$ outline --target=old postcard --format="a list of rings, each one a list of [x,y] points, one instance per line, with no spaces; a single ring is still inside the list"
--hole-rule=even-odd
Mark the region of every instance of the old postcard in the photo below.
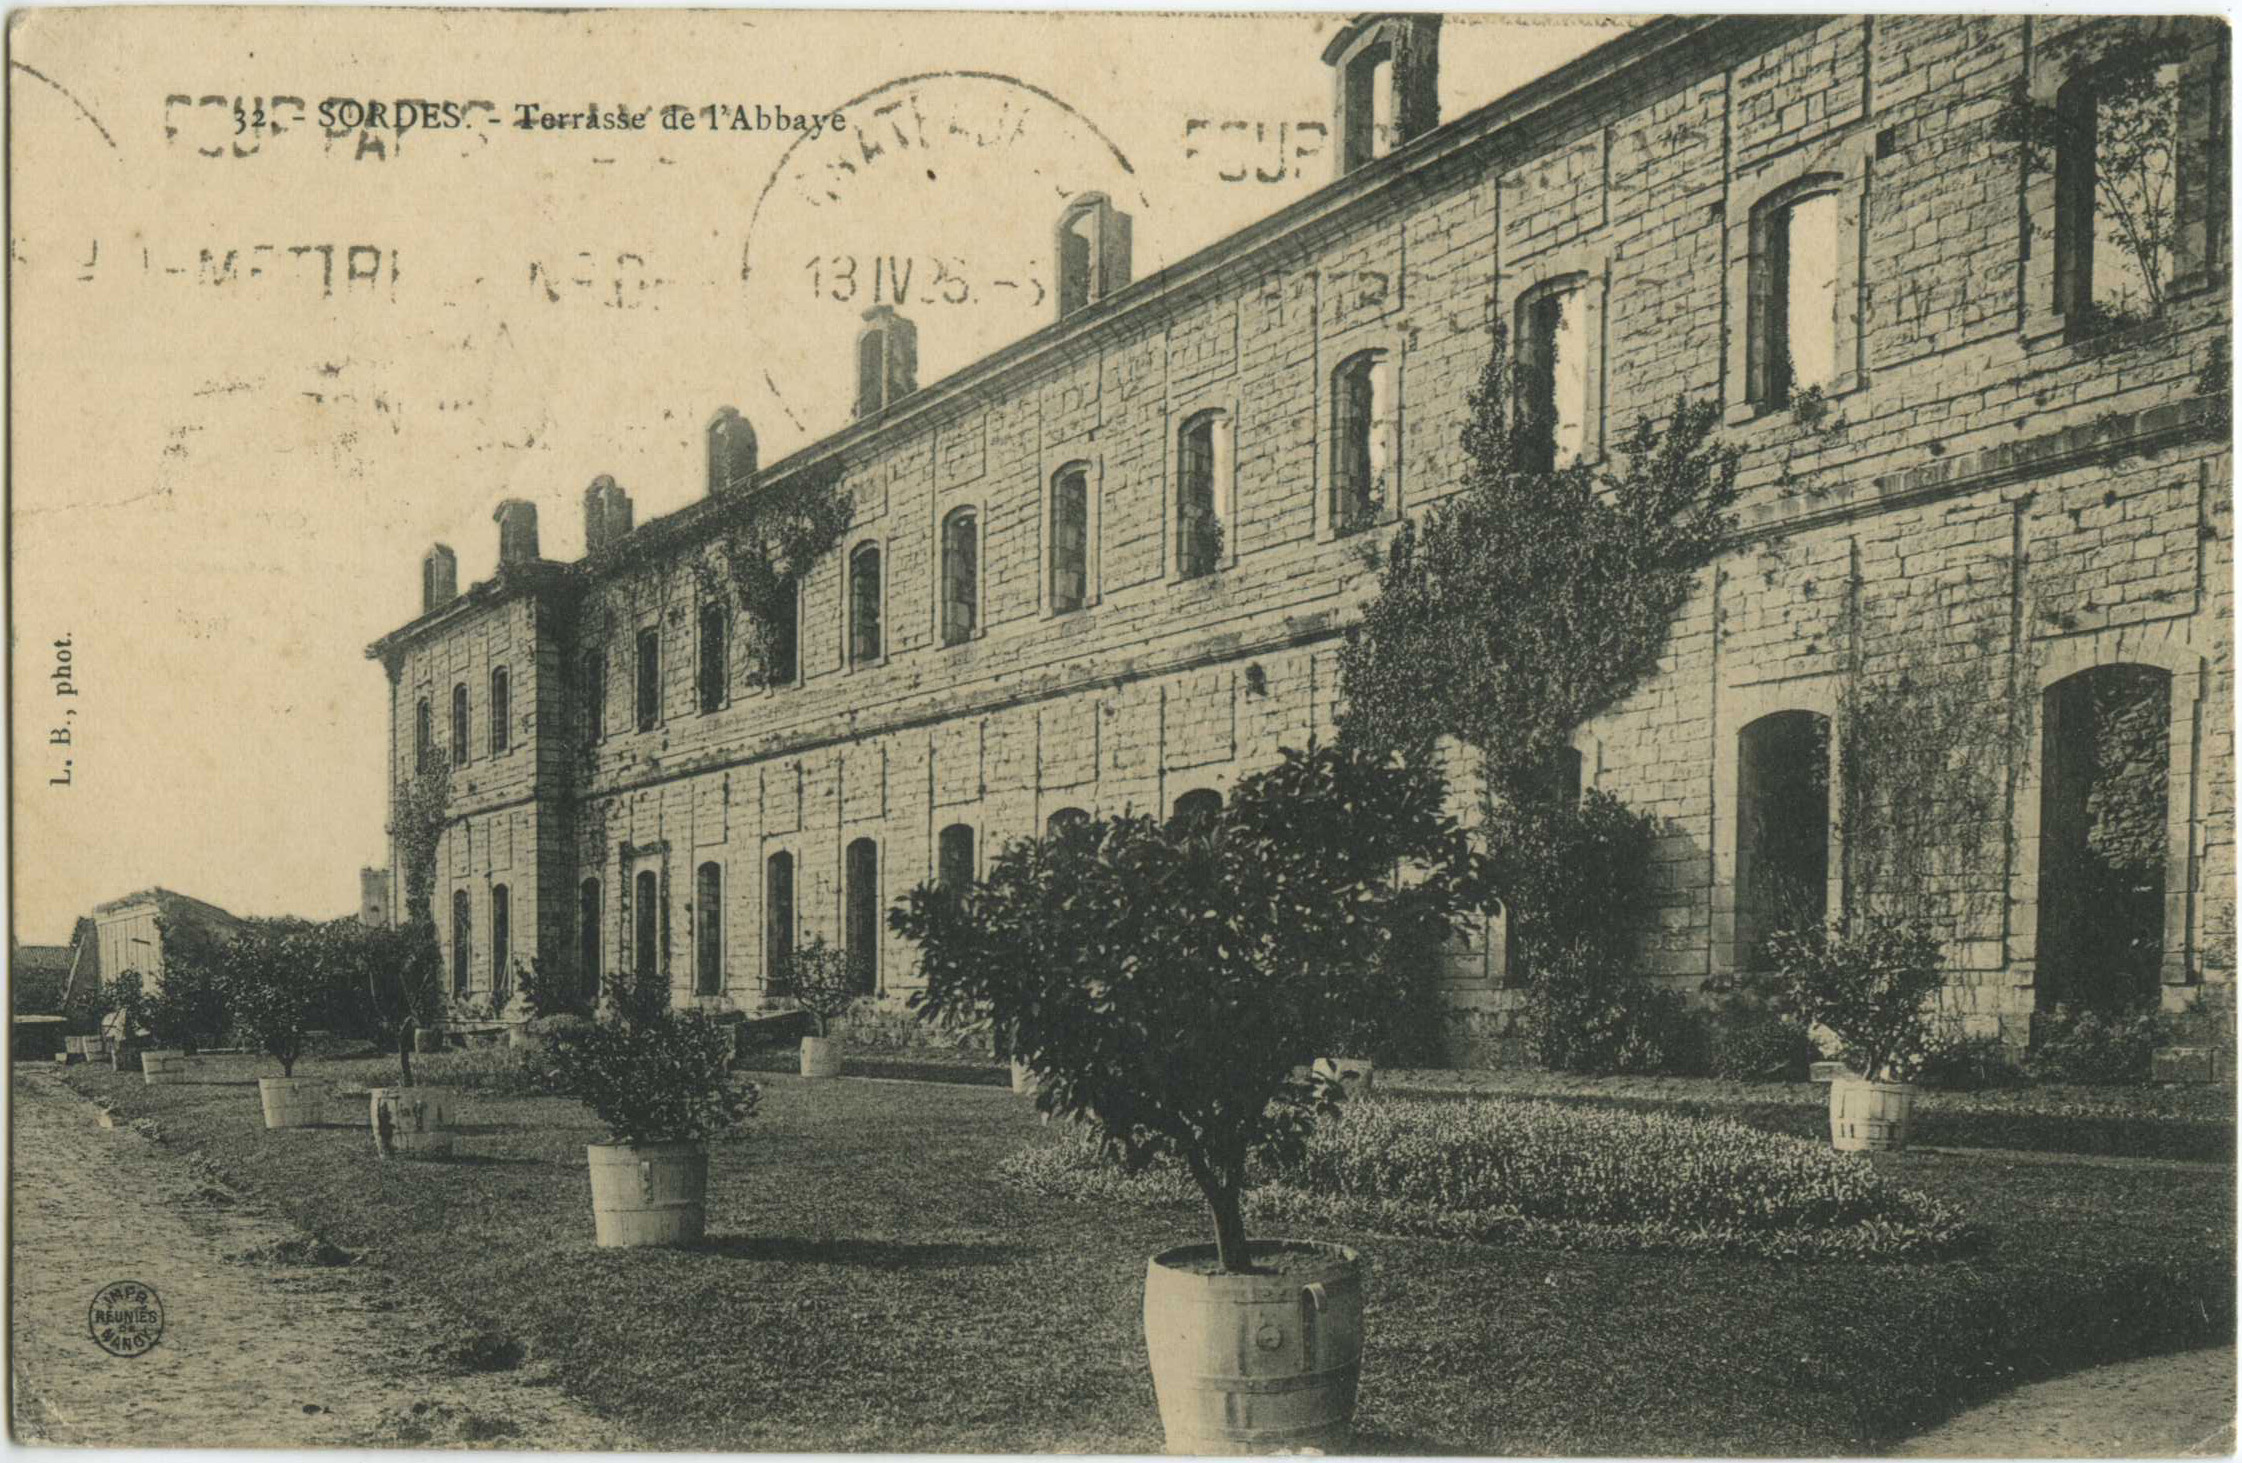
[[[2233,1454],[2236,1436],[2231,41],[2224,17],[188,8],[18,10],[7,27],[11,1427],[19,1445],[825,1452],[2115,1456]]]

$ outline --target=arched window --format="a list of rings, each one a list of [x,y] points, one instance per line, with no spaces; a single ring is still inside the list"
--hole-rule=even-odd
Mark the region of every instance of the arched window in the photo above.
[[[979,590],[977,517],[972,509],[961,508],[951,512],[943,522],[941,533],[941,632],[943,645],[957,645],[972,638],[976,630]]]
[[[707,996],[719,995],[723,986],[722,957],[722,872],[719,864],[712,861],[700,865],[696,874],[695,927],[696,963],[696,995]]]
[[[2043,1011],[2060,1004],[2117,1014],[2157,1002],[2165,947],[2172,679],[2168,671],[2140,664],[2111,664],[2076,673],[2050,686],[2043,695],[2036,1002]]]
[[[781,850],[771,853],[766,860],[764,911],[766,970],[766,987],[783,975],[794,948],[795,911],[793,858],[790,852]]]
[[[1838,282],[1841,247],[1836,177],[1817,174],[1772,195],[1753,209],[1749,274],[1750,341],[1749,386],[1752,399],[1769,408],[1785,406],[1795,394],[1832,385],[1838,373]]]
[[[877,844],[870,836],[856,839],[847,846],[845,858],[845,947],[853,959],[861,993],[874,994],[879,989],[879,862]]]
[[[1231,425],[1226,412],[1211,410],[1192,415],[1183,425],[1178,436],[1178,476],[1176,500],[1177,570],[1180,577],[1190,578],[1214,572],[1223,560],[1225,526],[1220,514],[1231,469]]]
[[[1523,470],[1545,472],[1568,466],[1581,456],[1586,447],[1589,383],[1585,281],[1577,276],[1552,281],[1529,292],[1520,302],[1516,372],[1517,403],[1513,434],[1517,461]]]
[[[452,898],[452,983],[454,996],[465,996],[470,989],[471,973],[471,901],[467,889],[456,889]]]
[[[955,823],[942,829],[938,836],[937,859],[937,881],[942,887],[959,892],[971,885],[976,877],[975,830],[970,824]]]
[[[1080,464],[1062,468],[1054,478],[1051,499],[1051,516],[1049,582],[1050,606],[1054,614],[1078,610],[1086,603],[1088,578],[1088,510],[1087,469]]]
[[[643,870],[636,875],[632,910],[635,937],[636,975],[651,976],[659,972],[661,945],[659,923],[661,913],[658,876],[653,870]]]
[[[867,543],[856,550],[850,558],[849,630],[850,663],[858,666],[875,664],[882,657],[882,616],[881,555],[877,545]]]
[[[494,1003],[502,1003],[511,986],[511,927],[510,890],[506,884],[493,885],[491,896],[492,984]]]
[[[1338,365],[1332,379],[1332,443],[1330,515],[1333,533],[1347,534],[1372,525],[1387,511],[1393,468],[1393,396],[1389,363],[1385,352],[1374,350],[1357,353]]]
[[[728,687],[727,622],[725,607],[719,602],[702,605],[699,618],[698,703],[701,712],[708,713],[723,708]]]
[[[586,652],[582,662],[582,680],[586,742],[596,742],[604,736],[607,704],[606,651],[602,648]]]
[[[1195,832],[1210,828],[1222,810],[1222,795],[1213,789],[1196,789],[1182,794],[1176,799],[1170,823],[1180,830]]]
[[[659,625],[640,629],[636,638],[636,707],[638,730],[652,730],[659,724],[661,713],[661,646]]]
[[[1829,719],[1814,711],[1792,710],[1759,717],[1739,732],[1736,799],[1735,954],[1737,966],[1750,971],[1766,967],[1766,939],[1778,931],[1820,925],[1827,917],[1831,812]]]
[[[1046,819],[1046,837],[1057,837],[1072,829],[1090,822],[1090,814],[1081,808],[1069,806],[1054,810]]]
[[[602,917],[602,893],[600,879],[587,877],[580,883],[578,911],[579,977],[586,995],[596,998],[603,974]]]
[[[493,669],[490,678],[490,722],[489,743],[491,753],[495,755],[507,751],[510,744],[510,678],[506,668]]]
[[[414,729],[414,765],[417,772],[429,770],[435,751],[431,707],[427,698],[421,698],[416,705]]]
[[[455,684],[452,694],[451,711],[451,753],[454,764],[463,764],[469,760],[471,752],[470,733],[469,695],[465,683]]]

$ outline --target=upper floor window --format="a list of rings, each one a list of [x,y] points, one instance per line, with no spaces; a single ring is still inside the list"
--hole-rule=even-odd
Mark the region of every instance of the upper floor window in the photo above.
[[[607,697],[606,678],[606,654],[604,648],[585,652],[582,663],[582,687],[587,741],[596,742],[604,736]]]
[[[1376,522],[1389,506],[1394,451],[1393,400],[1390,363],[1385,352],[1373,350],[1350,356],[1337,367],[1332,379],[1332,409],[1331,522],[1334,533],[1352,532]]]
[[[849,560],[849,630],[850,664],[867,666],[881,659],[883,646],[881,621],[882,595],[880,550],[877,545],[867,544],[856,550]]]
[[[507,751],[510,745],[510,679],[508,670],[502,667],[492,670],[490,680],[490,725],[489,740],[490,750],[494,755]]]
[[[700,637],[697,687],[699,709],[704,713],[716,711],[724,705],[727,688],[727,616],[722,603],[709,603],[701,608],[699,620]]]
[[[1231,433],[1228,415],[1218,410],[1200,412],[1185,421],[1178,438],[1177,537],[1177,569],[1180,577],[1189,578],[1214,572],[1222,562],[1225,527],[1220,514],[1221,486],[1228,477],[1231,460]]]
[[[451,716],[451,734],[452,758],[455,763],[465,763],[470,757],[470,728],[469,693],[464,683],[456,684],[452,693]]]
[[[651,730],[659,723],[661,712],[661,663],[659,626],[639,630],[636,641],[636,717],[639,730]]]
[[[2180,133],[2180,61],[2162,48],[2145,48],[2140,54],[2100,65],[2062,86],[2056,101],[2056,305],[2066,319],[2147,317],[2160,312],[2172,276],[2179,182],[2176,149]]]
[[[979,584],[977,519],[973,510],[962,508],[952,512],[941,524],[941,632],[943,645],[958,645],[972,638],[976,630]]]
[[[787,686],[799,682],[799,626],[800,584],[790,582],[782,593],[774,596],[769,624],[763,629],[767,639],[765,654],[765,672],[767,683],[774,686]]]
[[[416,771],[427,771],[435,753],[431,705],[425,697],[417,701],[414,728],[414,766]]]
[[[1767,407],[1783,407],[1798,393],[1831,388],[1838,374],[1839,269],[1841,249],[1837,179],[1820,175],[1778,192],[1754,208],[1749,281],[1751,399]]]
[[[1519,305],[1519,342],[1516,360],[1518,402],[1514,427],[1515,459],[1524,472],[1549,472],[1572,464],[1582,456],[1586,447],[1589,394],[1585,282],[1577,276],[1543,285],[1525,297]]]
[[[1050,608],[1056,614],[1080,609],[1087,599],[1088,527],[1087,469],[1077,464],[1063,469],[1054,477],[1051,501],[1050,564]]]

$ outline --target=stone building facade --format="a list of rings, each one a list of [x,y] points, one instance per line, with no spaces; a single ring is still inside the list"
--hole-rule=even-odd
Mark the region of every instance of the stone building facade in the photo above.
[[[1856,897],[1843,820],[1843,722],[1864,684],[1959,675],[1998,698],[2010,735],[1954,754],[1991,770],[1970,855],[1932,848],[1928,881],[1948,907],[1951,1009],[1973,1029],[2024,1039],[2034,1012],[2111,984],[2081,961],[2125,964],[2167,1008],[2207,1007],[2231,1038],[2234,884],[2226,32],[2215,23],[1968,16],[1660,18],[1462,119],[1436,121],[1437,17],[1360,16],[1330,45],[1341,175],[1324,189],[1151,278],[1129,279],[1129,221],[1101,197],[1075,201],[1058,224],[1054,324],[943,380],[919,386],[908,321],[866,317],[854,422],[783,462],[757,467],[752,428],[729,408],[711,420],[709,497],[642,526],[611,479],[583,493],[590,553],[572,565],[539,558],[533,504],[501,504],[499,572],[460,594],[449,548],[423,561],[424,613],[370,648],[389,673],[392,781],[439,747],[454,765],[432,905],[459,990],[490,994],[530,955],[582,973],[652,964],[683,1001],[750,1010],[763,1002],[774,953],[817,931],[867,952],[884,995],[911,988],[914,961],[881,916],[907,889],[1076,810],[1168,812],[1333,729],[1337,651],[1396,523],[1456,489],[1468,402],[1500,321],[1547,366],[1552,458],[1606,458],[1634,419],[1713,398],[1744,461],[1740,532],[1681,616],[1655,678],[1579,732],[1582,780],[1656,814],[1663,835],[1641,967],[1687,987],[1743,963],[1767,921],[1766,869],[1803,870],[1824,913]],[[838,462],[855,511],[844,541],[802,579],[783,684],[757,685],[741,615],[703,571],[726,500]],[[2166,125],[2164,247],[2143,264],[2106,215],[2123,67]],[[1502,1029],[1503,944],[1492,930],[1449,969],[1462,1057]],[[2130,934],[2090,958],[2071,908],[2115,888],[2131,903]]]

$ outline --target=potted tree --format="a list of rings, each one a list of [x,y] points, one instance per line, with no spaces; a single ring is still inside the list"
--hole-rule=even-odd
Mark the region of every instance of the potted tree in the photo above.
[[[1776,1009],[1836,1036],[1851,1074],[1832,1081],[1829,1110],[1833,1148],[1845,1151],[1899,1151],[1906,1146],[1915,1088],[1909,1080],[1924,1054],[1932,1032],[1933,1001],[1944,980],[1940,941],[1920,920],[1866,918],[1780,931],[1769,938],[1768,953],[1774,968]]]
[[[658,976],[621,978],[611,986],[613,1009],[606,1019],[558,1027],[537,1059],[546,1087],[583,1103],[607,1129],[606,1141],[588,1145],[596,1244],[605,1247],[694,1244],[704,1235],[709,1138],[736,1130],[752,1112],[760,1096],[757,1086],[728,1075],[730,1044],[724,1029],[699,1012],[670,1010],[666,981]]]
[[[293,918],[250,921],[220,955],[218,976],[234,1032],[243,1044],[280,1062],[282,1076],[258,1078],[266,1128],[310,1127],[321,1121],[330,1083],[293,1074],[302,1053],[305,1030],[324,999],[326,964],[318,947],[318,932],[307,922]]]
[[[842,1068],[842,1044],[832,1033],[832,1021],[846,1012],[863,991],[861,959],[852,952],[828,945],[820,935],[788,956],[778,982],[778,993],[791,998],[812,1020],[815,1034],[801,1039],[800,1074],[806,1078],[838,1077]]]
[[[1208,1205],[1215,1241],[1163,1251],[1148,1261],[1144,1316],[1147,1346],[1170,1452],[1342,1447],[1350,1435],[1362,1335],[1363,1266],[1353,1250],[1304,1240],[1249,1240],[1243,1218],[1250,1159],[1294,1156],[1341,1090],[1300,1073],[1330,1042],[1330,1012],[1353,1008],[1362,984],[1391,978],[1381,951],[1394,939],[1441,939],[1479,898],[1481,863],[1444,807],[1442,779],[1424,764],[1325,747],[1243,780],[1226,808],[1206,820],[1169,825],[1141,816],[1100,820],[1004,848],[982,881],[962,891],[922,885],[889,917],[893,929],[919,944],[925,986],[912,1003],[937,1024],[988,1017],[1002,1056],[1025,1058],[1041,1079],[1038,1109],[1092,1124],[1111,1154],[1132,1170],[1166,1158],[1187,1169]]]

